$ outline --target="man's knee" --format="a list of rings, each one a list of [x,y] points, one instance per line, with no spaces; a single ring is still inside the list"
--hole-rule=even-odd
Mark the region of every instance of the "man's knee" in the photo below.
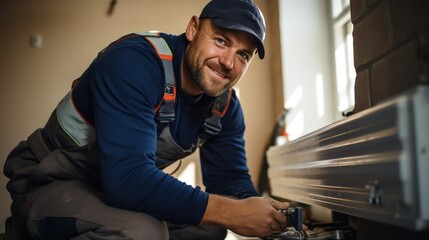
[[[132,239],[138,239],[169,240],[169,234],[167,224],[163,221],[156,219],[145,214],[141,214],[140,217],[133,216],[127,217],[128,216],[123,216],[115,222],[121,222],[121,224],[116,224],[122,228],[121,232]]]
[[[77,181],[56,181],[38,190],[39,191],[28,198],[32,205],[29,213],[27,225],[30,233],[34,236],[53,236],[46,239],[140,239],[159,239],[161,240],[168,239],[168,229],[165,223],[147,214],[116,208],[105,204],[101,198],[99,193],[83,182]],[[65,238],[61,237],[66,234]]]
[[[162,240],[168,240],[168,229],[165,223],[154,218],[146,216],[138,217],[139,214],[127,216],[123,215],[105,222],[105,224],[99,224],[75,218],[53,217],[48,217],[32,222],[30,220],[30,226],[34,226],[33,236],[37,236],[43,239],[50,240],[61,240],[72,239],[76,240],[91,239],[115,239],[119,240],[123,239]]]

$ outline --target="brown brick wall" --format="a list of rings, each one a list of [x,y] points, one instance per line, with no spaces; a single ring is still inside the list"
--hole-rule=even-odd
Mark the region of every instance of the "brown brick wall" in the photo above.
[[[371,96],[372,102],[376,104],[392,95],[413,87],[419,84],[420,80],[419,76],[421,70],[417,55],[417,41],[413,39],[404,45],[397,47],[394,51],[375,62],[371,67],[372,69],[371,80]]]
[[[354,24],[353,36],[354,46],[354,58],[356,71],[355,96],[355,111],[358,112],[371,107],[389,97],[414,87],[422,82],[421,75],[423,71],[422,58],[422,46],[427,45],[427,39],[422,42],[421,37],[424,33],[429,34],[429,0],[351,0],[350,6],[352,23]]]
[[[370,107],[371,107],[371,92],[369,82],[369,74],[368,70],[365,70],[358,73],[357,73],[355,85],[355,98],[360,100],[358,101],[360,102],[356,102],[354,111],[357,112],[361,111]]]

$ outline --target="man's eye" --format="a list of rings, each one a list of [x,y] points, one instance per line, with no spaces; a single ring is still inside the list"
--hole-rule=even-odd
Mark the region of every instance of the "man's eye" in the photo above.
[[[248,54],[244,52],[240,52],[238,55],[243,59],[247,61],[249,60],[249,55]]]
[[[220,45],[226,45],[226,41],[220,38],[215,38],[216,43]]]

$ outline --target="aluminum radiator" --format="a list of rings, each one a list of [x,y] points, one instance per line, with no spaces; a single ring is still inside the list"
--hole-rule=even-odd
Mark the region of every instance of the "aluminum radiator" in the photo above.
[[[272,147],[267,151],[268,173],[272,195],[298,202],[325,207],[341,213],[416,230],[428,229],[429,223],[429,88],[425,86],[421,86],[374,107],[341,120],[284,145]]]

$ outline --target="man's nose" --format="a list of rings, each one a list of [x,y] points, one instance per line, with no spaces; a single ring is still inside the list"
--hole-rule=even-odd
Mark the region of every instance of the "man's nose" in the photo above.
[[[232,69],[234,65],[235,57],[236,57],[235,52],[230,49],[226,49],[226,50],[222,52],[222,54],[219,59],[221,65],[226,69]]]

